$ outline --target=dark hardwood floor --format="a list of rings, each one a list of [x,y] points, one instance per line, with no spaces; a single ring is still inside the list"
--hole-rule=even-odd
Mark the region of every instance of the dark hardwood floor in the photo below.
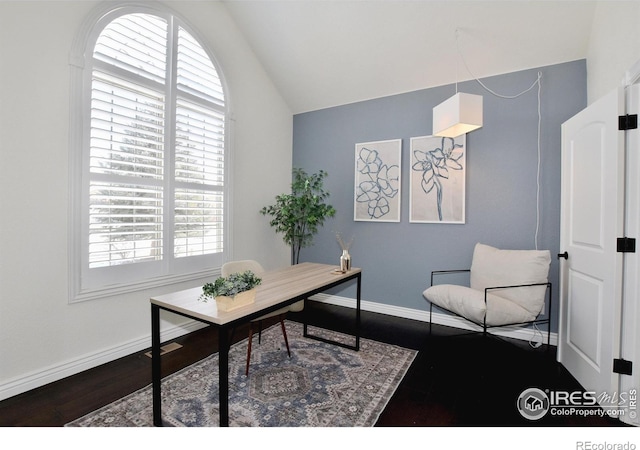
[[[620,421],[607,418],[547,415],[538,421],[527,420],[516,410],[516,400],[521,392],[529,388],[572,391],[581,390],[580,386],[563,367],[555,362],[555,349],[531,349],[526,342],[506,340],[466,333],[460,330],[434,325],[431,336],[427,323],[373,313],[362,312],[362,337],[419,350],[416,359],[376,424],[380,427],[476,426],[610,427],[623,425]],[[5,400],[0,403],[0,427],[58,427],[112,402],[149,384],[151,380],[151,361],[143,351]],[[184,346],[163,356],[163,376],[184,367],[217,351],[217,333],[208,327],[174,341]],[[351,330],[353,325],[353,310],[314,302],[310,302],[304,313],[290,314],[289,320],[301,320],[300,314],[306,314],[310,323],[339,331]],[[248,330],[244,327],[235,330],[234,341],[246,338]]]

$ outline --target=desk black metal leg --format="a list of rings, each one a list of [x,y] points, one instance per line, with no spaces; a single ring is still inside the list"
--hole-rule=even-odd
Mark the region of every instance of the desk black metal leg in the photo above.
[[[359,272],[355,276],[345,280],[342,282],[352,281],[355,277],[357,284],[356,313],[356,321],[354,335],[355,333],[355,345],[351,345],[329,339],[311,334],[308,333],[307,320],[306,314],[303,319],[303,335],[304,337],[332,344],[353,350],[359,351],[360,345],[361,321],[361,273]]]
[[[161,372],[160,339],[160,309],[158,306],[151,304],[152,334],[152,394],[153,416],[153,422],[154,426],[162,426],[161,397]]]
[[[219,401],[220,427],[229,427],[229,367],[228,363],[229,355],[229,351],[228,330],[224,327],[218,327],[219,345]]]
[[[308,334],[307,332],[308,328],[308,318],[309,314],[308,313],[307,302],[307,298],[306,298],[302,301],[304,302],[303,315],[303,337],[307,338]]]

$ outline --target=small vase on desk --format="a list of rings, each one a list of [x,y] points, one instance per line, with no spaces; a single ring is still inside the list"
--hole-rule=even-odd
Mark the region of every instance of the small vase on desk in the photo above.
[[[351,268],[351,258],[349,253],[347,249],[343,249],[342,255],[340,257],[340,270],[343,272],[349,271]]]

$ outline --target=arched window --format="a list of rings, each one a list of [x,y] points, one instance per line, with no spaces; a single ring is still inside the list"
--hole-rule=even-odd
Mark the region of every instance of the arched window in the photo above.
[[[82,70],[82,117],[77,121],[81,135],[77,162],[78,188],[76,222],[81,224],[72,255],[75,260],[74,300],[114,294],[120,292],[201,277],[222,263],[225,244],[225,121],[226,115],[225,90],[216,66],[202,44],[176,16],[165,12],[120,8],[102,16],[88,35]]]

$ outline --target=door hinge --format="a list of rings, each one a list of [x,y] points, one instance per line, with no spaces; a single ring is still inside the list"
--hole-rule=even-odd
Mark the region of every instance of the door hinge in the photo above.
[[[613,362],[613,372],[616,373],[626,375],[632,375],[632,362],[627,360],[621,359],[614,359]]]
[[[638,114],[632,115],[625,115],[619,116],[619,130],[629,130],[638,128]]]
[[[617,253],[636,253],[636,238],[621,237],[623,238],[617,238]]]

